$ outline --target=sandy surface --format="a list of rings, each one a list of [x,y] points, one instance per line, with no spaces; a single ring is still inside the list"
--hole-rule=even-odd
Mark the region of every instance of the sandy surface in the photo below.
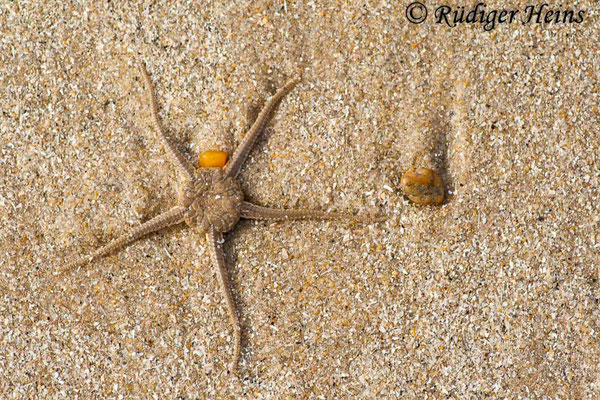
[[[404,16],[408,2],[299,2],[288,0],[196,5],[150,2],[138,5],[55,2],[4,1],[0,3],[0,387],[1,398],[244,398],[251,399],[544,398],[598,398],[600,391],[600,166],[599,104],[600,34],[597,2],[577,2],[571,7],[587,10],[583,24],[503,24],[488,33],[478,23],[451,28],[430,22],[410,25]],[[388,222],[366,226],[342,222],[241,222],[226,238],[226,256],[243,325],[243,353],[238,380],[226,374],[231,352],[231,330],[202,236],[182,226],[153,235],[56,283],[51,277],[66,261],[90,251],[174,205],[179,178],[149,127],[149,116],[134,55],[147,61],[168,133],[194,161],[204,149],[234,150],[259,106],[290,77],[301,72],[304,81],[284,100],[239,176],[248,199],[263,206],[387,212]],[[447,202],[441,207],[415,207],[398,190],[400,174],[413,165],[439,168],[447,184]]]

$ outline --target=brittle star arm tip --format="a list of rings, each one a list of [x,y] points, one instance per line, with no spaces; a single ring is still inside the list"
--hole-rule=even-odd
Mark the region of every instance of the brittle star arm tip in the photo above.
[[[186,177],[187,180],[193,180],[195,170],[193,166],[185,156],[170,141],[167,137],[162,126],[158,113],[158,104],[154,92],[154,88],[144,62],[140,58],[136,58],[145,85],[147,100],[150,104],[152,117],[152,125],[156,134],[159,138],[169,156],[170,160],[179,172]]]
[[[207,242],[214,270],[217,277],[222,294],[226,303],[230,320],[234,333],[234,347],[231,365],[231,371],[236,374],[241,350],[241,329],[238,315],[233,298],[225,263],[225,261],[221,245],[223,241],[223,234],[210,227],[206,235]]]
[[[176,206],[144,223],[134,228],[128,232],[118,237],[106,245],[98,249],[90,255],[80,257],[67,264],[53,275],[58,279],[64,277],[77,268],[85,265],[97,259],[105,256],[151,233],[179,223],[183,221],[185,210],[183,207]]]
[[[227,176],[233,177],[237,176],[245,160],[253,146],[257,138],[269,120],[272,113],[285,95],[289,93],[300,80],[299,76],[291,79],[270,98],[265,105],[235,151],[229,162],[225,167],[225,172]]]
[[[247,202],[242,202],[241,217],[246,219],[265,220],[347,220],[370,223],[375,222],[382,222],[388,219],[386,215],[357,216],[347,213],[338,213],[314,210],[296,209],[280,209],[264,207]]]

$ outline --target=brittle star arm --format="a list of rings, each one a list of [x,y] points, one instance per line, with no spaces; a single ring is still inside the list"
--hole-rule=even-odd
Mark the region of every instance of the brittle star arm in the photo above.
[[[234,374],[237,370],[238,364],[240,358],[241,338],[241,329],[237,312],[233,298],[230,286],[223,253],[221,246],[223,239],[222,233],[218,232],[211,228],[206,235],[207,242],[211,256],[212,264],[218,279],[222,294],[227,305],[230,322],[232,326],[234,335],[234,346],[233,355],[231,363],[231,370]]]
[[[166,151],[169,155],[171,161],[179,172],[185,176],[189,180],[193,180],[194,174],[194,168],[190,162],[186,158],[168,139],[162,127],[158,112],[158,107],[152,83],[143,61],[137,59],[141,74],[145,83],[147,98],[151,106],[152,124],[156,134],[160,139]]]
[[[133,242],[151,233],[182,222],[186,211],[184,207],[177,206],[169,210],[134,228],[129,232],[120,236],[104,246],[98,249],[90,255],[78,258],[65,266],[59,273],[59,277],[66,275],[74,269],[100,258]]]
[[[263,108],[249,130],[245,135],[241,143],[239,144],[229,162],[225,167],[226,176],[233,177],[237,176],[247,156],[260,133],[268,122],[273,111],[284,96],[289,93],[300,80],[299,78],[294,78],[288,82],[272,96]]]
[[[387,216],[383,215],[365,216],[356,216],[346,213],[335,213],[312,210],[292,210],[268,208],[260,206],[247,202],[243,202],[241,209],[241,218],[260,220],[338,220],[342,219],[365,223],[382,222],[386,220]]]

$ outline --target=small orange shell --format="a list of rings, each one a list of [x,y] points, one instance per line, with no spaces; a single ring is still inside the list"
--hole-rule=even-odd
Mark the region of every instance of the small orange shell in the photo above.
[[[199,158],[199,163],[200,167],[207,168],[222,168],[226,164],[227,160],[227,153],[223,151],[217,150],[210,150],[202,153]]]
[[[443,202],[445,190],[442,179],[436,171],[426,168],[411,169],[404,172],[401,181],[402,192],[412,201],[417,204],[426,205],[438,205]]]

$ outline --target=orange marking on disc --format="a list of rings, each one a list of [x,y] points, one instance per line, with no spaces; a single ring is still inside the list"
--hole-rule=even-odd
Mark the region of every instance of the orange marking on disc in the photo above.
[[[227,154],[225,151],[215,150],[210,150],[202,153],[199,158],[199,163],[200,167],[207,168],[220,168],[224,167],[227,161]]]

